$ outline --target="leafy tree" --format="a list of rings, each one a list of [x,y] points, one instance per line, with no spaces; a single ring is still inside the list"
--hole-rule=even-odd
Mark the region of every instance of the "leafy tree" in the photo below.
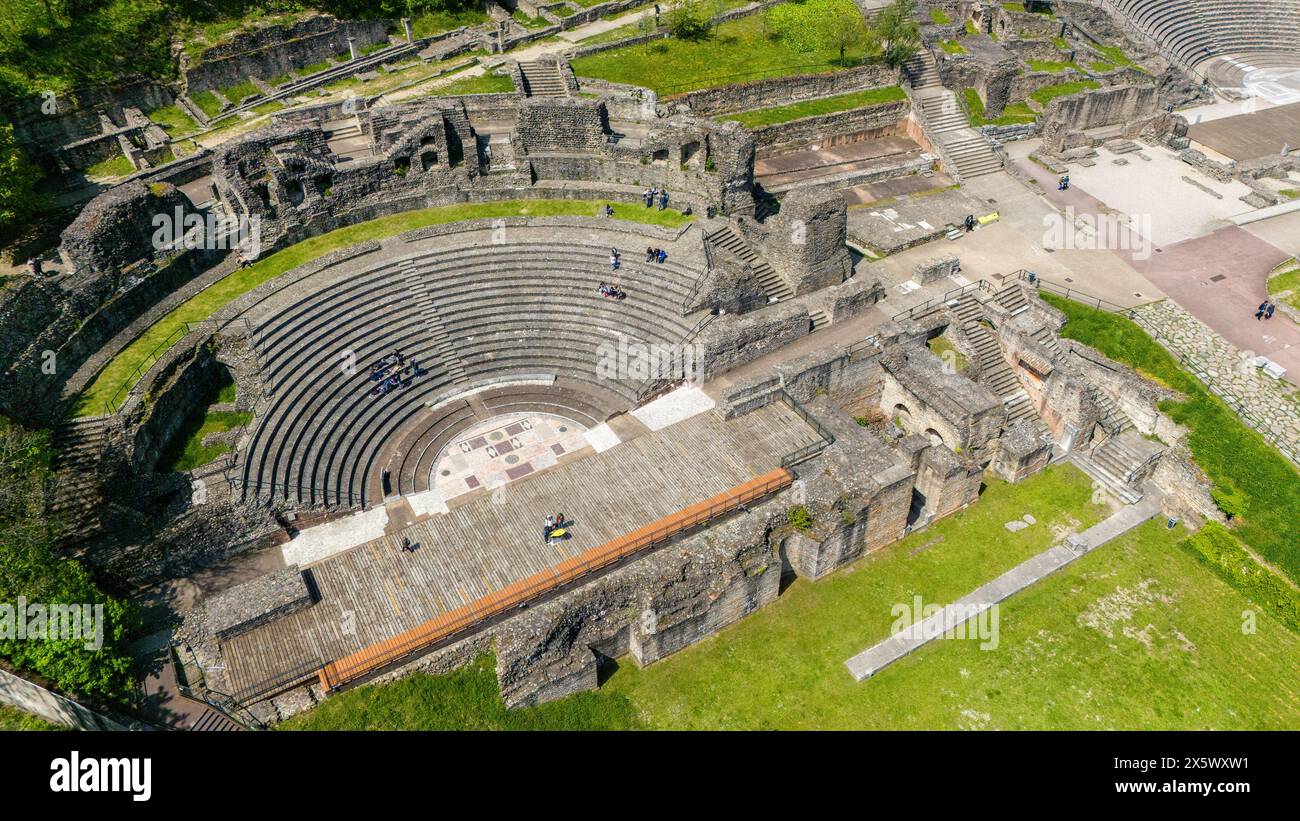
[[[131,660],[123,646],[130,613],[129,605],[100,591],[85,568],[77,561],[58,555],[54,547],[53,524],[46,513],[51,479],[49,434],[25,431],[0,416],[0,602],[16,608],[19,597],[45,605],[103,605],[103,641],[99,649],[87,649],[85,639],[36,639],[0,638],[0,655],[21,670],[28,670],[45,677],[65,692],[109,702],[126,703],[132,690]]]
[[[895,0],[892,4],[884,9],[877,19],[876,28],[882,43],[882,60],[892,66],[900,66],[916,54],[920,47],[920,39],[919,28],[915,18],[915,7],[914,0]]]
[[[42,199],[33,188],[42,176],[40,170],[30,162],[14,140],[13,127],[9,125],[0,125],[0,236],[5,236],[25,222],[41,205]]]
[[[706,40],[712,35],[711,10],[703,0],[673,0],[667,12],[666,24],[671,37],[681,40],[698,41]]]
[[[771,33],[797,50],[805,52],[837,50],[841,65],[848,49],[869,46],[872,34],[853,0],[806,0],[802,2],[781,4],[768,9],[765,15],[766,25]]]

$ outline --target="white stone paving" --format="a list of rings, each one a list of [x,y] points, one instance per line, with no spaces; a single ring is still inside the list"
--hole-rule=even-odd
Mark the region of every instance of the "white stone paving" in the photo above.
[[[688,386],[673,391],[641,407],[631,411],[631,415],[652,431],[657,431],[714,408],[716,404],[701,388]]]
[[[383,537],[389,518],[386,508],[379,506],[370,510],[359,512],[337,520],[306,529],[282,548],[285,565],[297,564],[302,567],[367,542]]]
[[[603,452],[620,443],[620,439],[607,423],[602,423],[582,433],[589,445],[598,453]]]

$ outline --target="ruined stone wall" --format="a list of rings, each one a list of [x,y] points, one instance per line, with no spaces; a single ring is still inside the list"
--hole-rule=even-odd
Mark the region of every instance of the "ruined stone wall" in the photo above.
[[[866,89],[897,85],[899,81],[898,70],[881,65],[870,65],[846,70],[827,73],[774,78],[689,92],[663,100],[672,112],[688,112],[702,116],[710,116],[723,113],[784,105],[811,99],[846,94]]]
[[[739,315],[722,315],[702,331],[697,341],[704,346],[706,366],[705,379],[710,379],[726,370],[757,358],[811,332],[811,321],[806,307],[795,303],[773,305],[762,311]]]
[[[137,78],[128,78],[120,83],[56,94],[52,97],[33,97],[17,103],[7,118],[13,123],[15,139],[27,153],[48,168],[53,168],[52,157],[58,147],[99,135],[103,130],[101,116],[106,116],[117,128],[129,125],[124,109],[128,107],[149,111],[173,103],[175,94],[166,84]]]
[[[203,52],[198,63],[185,69],[183,81],[188,94],[227,88],[256,77],[264,81],[271,81],[312,63],[349,53],[348,38],[352,38],[357,49],[376,44],[387,43],[387,30],[393,24],[391,20],[340,21],[328,15],[317,15],[287,26],[273,25],[238,35]]]
[[[797,296],[844,282],[852,272],[852,261],[845,244],[847,237],[847,213],[845,201],[837,192],[821,188],[801,187],[793,190],[785,196],[779,213],[762,225],[746,220],[737,223],[741,233],[757,241],[761,254],[786,281]]]
[[[518,138],[528,154],[553,152],[568,153],[591,153],[601,151],[606,142],[606,112],[602,101],[583,98],[529,98],[519,105],[516,129]]]
[[[1127,85],[1095,89],[1055,100],[1040,119],[1043,124],[1043,151],[1054,153],[1086,143],[1088,139],[1080,133],[1089,129],[1123,124],[1125,137],[1133,138],[1149,127],[1159,127],[1158,120],[1165,116],[1158,108],[1158,93],[1153,85]]]
[[[862,134],[867,139],[874,139],[902,132],[902,121],[911,110],[910,100],[905,100],[887,103],[819,116],[807,117],[775,125],[752,130],[756,148],[760,151],[783,145],[826,140],[841,136]]]

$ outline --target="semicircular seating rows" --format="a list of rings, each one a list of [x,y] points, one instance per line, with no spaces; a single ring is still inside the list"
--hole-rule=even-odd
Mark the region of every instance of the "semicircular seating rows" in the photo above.
[[[1115,0],[1116,7],[1134,23],[1181,60],[1193,66],[1217,56],[1275,53],[1295,54],[1300,48],[1300,0]]]
[[[664,346],[681,342],[695,323],[680,310],[699,273],[674,262],[646,263],[624,256],[621,271],[610,274],[609,250],[570,243],[525,242],[495,245],[459,247],[384,262],[366,272],[309,292],[311,280],[291,286],[294,299],[264,320],[256,331],[268,404],[258,418],[240,471],[244,494],[312,507],[364,507],[382,497],[382,471],[393,471],[389,492],[411,493],[428,488],[428,475],[443,445],[476,419],[462,395],[472,389],[492,414],[528,410],[553,412],[591,426],[632,405],[642,380],[609,378],[597,368],[601,355],[618,348],[620,339]],[[370,364],[398,350],[424,372],[409,385],[380,396],[371,395]],[[628,297],[618,302],[598,294],[600,281],[616,281]]]

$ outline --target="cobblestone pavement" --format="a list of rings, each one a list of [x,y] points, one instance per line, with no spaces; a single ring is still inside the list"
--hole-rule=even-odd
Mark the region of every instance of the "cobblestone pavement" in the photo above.
[[[1154,331],[1159,342],[1183,359],[1186,365],[1232,405],[1242,418],[1295,461],[1300,461],[1300,397],[1291,383],[1272,379],[1255,366],[1253,352],[1242,352],[1170,299],[1134,308],[1134,313],[1149,332]]]

